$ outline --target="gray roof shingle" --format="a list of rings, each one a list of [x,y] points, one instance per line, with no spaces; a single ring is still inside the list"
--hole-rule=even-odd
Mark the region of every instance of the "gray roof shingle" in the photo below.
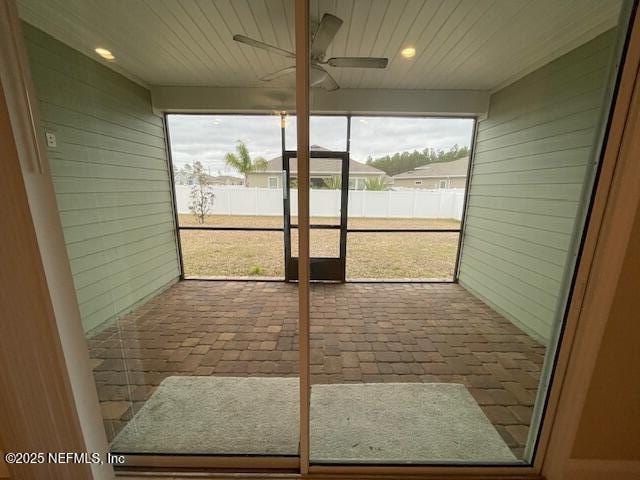
[[[447,162],[439,162],[426,165],[393,176],[394,179],[406,179],[429,178],[452,177],[467,177],[469,157],[464,157],[459,159]]]
[[[310,160],[310,166],[311,174],[328,174],[337,175],[341,173],[341,160],[333,158],[314,158]],[[385,172],[374,167],[350,159],[349,166],[350,174],[356,173],[385,175]],[[282,162],[282,157],[280,156],[268,161],[265,169],[255,173],[265,172],[268,173],[283,171]],[[297,162],[293,158],[290,165],[291,173],[297,173]],[[311,150],[327,150],[326,148],[312,144]]]

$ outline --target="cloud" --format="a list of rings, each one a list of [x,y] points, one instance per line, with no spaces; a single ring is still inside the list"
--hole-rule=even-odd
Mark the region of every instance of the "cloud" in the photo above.
[[[431,148],[447,150],[456,144],[460,146],[470,146],[473,127],[473,119],[397,117],[353,117],[351,129],[351,153],[354,158],[360,161],[365,161],[368,156],[377,157],[404,151],[423,150],[427,148]]]
[[[226,153],[234,151],[237,140],[242,140],[246,143],[252,156],[269,159],[279,156],[281,152],[280,117],[275,115],[173,115],[168,115],[168,126],[170,135],[172,158],[177,167],[199,160],[213,173],[238,174],[226,166],[224,159]],[[388,117],[354,117],[351,126],[351,155],[353,159],[364,162],[368,156],[377,157],[398,152],[433,148],[446,150],[455,145],[470,146],[474,120],[447,118]],[[311,117],[310,143],[338,150],[346,149],[347,118],[343,116],[331,117]],[[286,143],[288,149],[295,149],[296,117],[290,117],[287,122]]]
[[[171,146],[172,159],[178,168],[185,164],[198,160],[202,162],[212,173],[236,174],[238,173],[226,166],[224,158],[227,153],[235,151],[235,147],[238,140],[245,141],[253,157],[263,157],[269,159],[277,156],[281,153],[279,116],[211,115],[168,115],[168,124]]]

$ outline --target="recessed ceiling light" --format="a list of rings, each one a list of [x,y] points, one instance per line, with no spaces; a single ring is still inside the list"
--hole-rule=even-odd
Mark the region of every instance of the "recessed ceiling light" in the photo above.
[[[411,58],[415,56],[416,52],[415,48],[413,47],[408,47],[401,50],[401,55],[406,58]]]
[[[110,60],[114,60],[115,56],[108,50],[104,48],[99,47],[95,49],[96,53],[105,59]]]

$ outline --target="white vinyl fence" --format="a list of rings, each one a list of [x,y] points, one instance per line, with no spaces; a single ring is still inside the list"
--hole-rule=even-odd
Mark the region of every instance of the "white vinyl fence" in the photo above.
[[[438,189],[434,190],[407,189],[383,191],[349,190],[348,213],[350,217],[391,218],[443,218],[461,219],[464,199],[464,189]],[[215,199],[210,215],[219,215],[275,216],[283,214],[283,193],[281,189],[277,189],[230,186],[214,187]],[[340,215],[340,191],[312,189],[310,193],[310,215],[318,217],[335,217]],[[189,213],[189,198],[191,186],[176,185],[176,200],[178,213]],[[297,190],[291,189],[291,215],[297,215]]]

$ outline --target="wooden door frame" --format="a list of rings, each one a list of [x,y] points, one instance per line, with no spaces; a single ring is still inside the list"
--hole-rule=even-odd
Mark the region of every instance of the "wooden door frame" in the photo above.
[[[29,245],[32,258],[23,258],[34,287],[27,296],[13,295],[9,307],[3,308],[3,312],[25,311],[20,322],[11,322],[11,336],[0,335],[13,341],[0,342],[4,358],[12,360],[1,369],[12,373],[13,383],[0,387],[4,410],[12,425],[23,420],[22,428],[0,430],[5,451],[90,451],[106,455],[108,446],[89,357],[52,182],[36,96],[17,7],[14,0],[1,0],[0,5],[0,91],[6,101],[6,109],[1,113],[3,121],[10,121],[15,153],[5,153],[2,158],[7,170],[4,174],[16,193],[12,211],[2,219],[13,235],[12,239],[22,236],[26,244],[13,246],[16,256]],[[53,469],[50,464],[47,471],[53,476],[77,477],[103,479],[113,478],[113,469],[109,464],[84,466],[69,464]],[[29,478],[40,470],[39,478],[50,477],[36,466],[30,469],[17,465],[9,468],[20,478]],[[3,276],[1,289],[8,291],[18,285],[18,277]],[[30,220],[28,224],[12,217],[24,213],[25,208]],[[9,148],[11,136],[2,134],[4,148]],[[19,168],[20,177],[8,175],[15,167]],[[28,315],[34,313],[37,304],[41,306],[40,315]],[[25,285],[23,294],[30,292]],[[4,268],[2,273],[11,273]]]
[[[310,148],[309,134],[310,128],[310,11],[309,0],[294,0],[295,17],[296,91],[298,182],[298,238],[299,242],[298,281],[299,310],[298,314],[300,405],[300,440],[300,474],[309,475],[310,433],[310,269],[310,191],[310,172],[309,168]]]

